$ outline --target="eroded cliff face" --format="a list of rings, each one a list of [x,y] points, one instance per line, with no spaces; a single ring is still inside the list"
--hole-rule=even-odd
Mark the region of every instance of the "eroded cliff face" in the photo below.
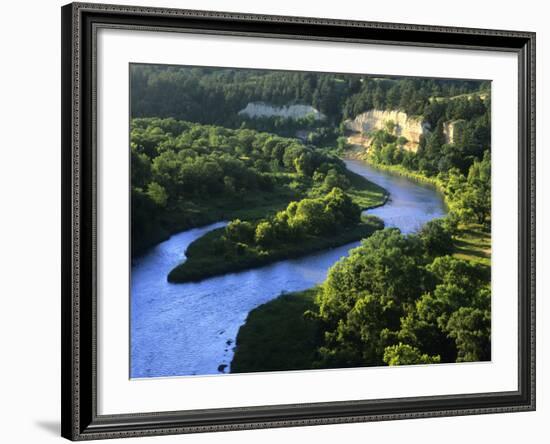
[[[401,136],[406,138],[407,142],[404,146],[407,150],[416,151],[418,148],[419,140],[421,135],[425,135],[430,130],[430,126],[420,118],[408,116],[405,112],[394,110],[371,110],[358,115],[353,119],[346,120],[345,125],[347,129],[355,133],[349,139],[349,143],[354,144],[358,142],[362,145],[368,148],[371,141],[368,135],[370,132],[386,128],[387,123],[392,121],[395,125],[394,134],[399,137]]]
[[[465,122],[464,120],[453,120],[455,121],[450,121],[443,123],[443,133],[445,137],[446,143],[450,144],[454,144],[457,139],[459,138]]]
[[[310,105],[302,105],[298,104],[282,106],[275,106],[261,102],[251,102],[244,108],[238,114],[254,118],[257,117],[282,117],[286,118],[297,119],[312,115],[317,120],[321,120],[325,119],[325,115]]]

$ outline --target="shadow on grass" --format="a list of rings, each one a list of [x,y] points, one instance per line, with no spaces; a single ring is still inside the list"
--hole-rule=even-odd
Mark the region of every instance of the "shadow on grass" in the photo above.
[[[467,241],[457,239],[455,241],[456,253],[468,256],[480,258],[490,259],[490,254],[482,249],[483,246],[474,245]]]

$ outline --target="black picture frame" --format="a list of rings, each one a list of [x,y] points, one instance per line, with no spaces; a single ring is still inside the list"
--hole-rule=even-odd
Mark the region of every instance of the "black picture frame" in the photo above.
[[[62,436],[71,440],[79,440],[278,427],[525,411],[535,410],[535,33],[525,32],[295,17],[273,16],[95,4],[73,3],[62,7],[62,98],[62,374]],[[95,123],[96,119],[94,82],[96,31],[99,27],[152,30],[315,40],[514,52],[517,56],[519,68],[519,136],[518,143],[519,177],[518,189],[519,205],[519,256],[518,391],[356,401],[144,413],[102,416],[97,413],[96,347],[96,204]]]

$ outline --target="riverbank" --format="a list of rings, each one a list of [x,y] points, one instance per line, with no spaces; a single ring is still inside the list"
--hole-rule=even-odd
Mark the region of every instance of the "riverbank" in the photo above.
[[[360,223],[353,227],[330,235],[315,236],[311,235],[299,242],[280,243],[269,249],[264,249],[260,247],[239,249],[231,252],[225,251],[220,256],[219,243],[226,229],[213,230],[190,244],[186,252],[187,260],[170,271],[168,275],[168,281],[174,283],[196,282],[211,277],[261,267],[277,261],[296,258],[321,251],[330,249],[354,242],[371,235],[374,231],[383,229],[384,225],[382,221],[374,217],[364,217]]]
[[[319,306],[315,303],[318,286],[310,289],[284,294],[277,298],[267,302],[250,312],[244,325],[240,327],[237,337],[236,348],[231,367],[231,373],[314,369],[319,360],[318,351],[323,344],[323,330],[318,320],[312,315],[306,315],[308,311],[318,314]],[[486,279],[490,281],[490,234],[483,232],[479,226],[470,226],[461,229],[454,239],[454,257],[481,265],[486,272]],[[322,368],[328,368],[325,363]]]
[[[343,157],[344,159],[359,160],[368,164],[374,168],[411,179],[426,184],[432,185],[445,197],[445,187],[442,181],[434,177],[429,177],[417,172],[411,171],[406,169],[401,165],[387,165],[376,163],[372,163],[367,156],[362,153],[358,153],[356,150],[352,150],[345,153]],[[446,204],[447,204],[446,198],[444,199]]]
[[[285,186],[281,186],[272,191],[258,191],[254,193],[241,193],[216,199],[187,201],[169,210],[154,230],[149,230],[149,236],[132,240],[132,255],[136,257],[144,253],[150,248],[167,239],[179,232],[211,224],[221,220],[241,219],[246,220],[256,220],[272,215],[286,207],[289,202],[300,198],[300,193]]]
[[[150,248],[168,239],[173,235],[179,232],[207,225],[222,220],[232,220],[237,219],[254,221],[269,217],[284,209],[291,202],[306,197],[316,197],[322,193],[313,185],[306,189],[293,189],[286,184],[279,184],[273,191],[259,191],[252,193],[239,193],[221,198],[212,198],[205,200],[186,201],[167,211],[155,228],[148,231],[148,235],[132,240],[132,256],[136,257],[144,253]],[[364,210],[374,208],[385,204],[389,196],[385,189],[350,171],[346,171],[346,176],[351,186],[345,191],[359,207]]]
[[[467,260],[482,265],[487,268],[490,268],[491,262],[491,231],[477,223],[458,224],[454,238],[454,245],[453,256],[457,258]],[[355,149],[345,154],[344,158],[364,161],[374,168],[384,171],[422,183],[431,185],[442,195],[446,206],[449,208],[449,203],[445,191],[446,187],[444,183],[436,177],[429,177],[417,172],[408,170],[400,165],[385,165],[369,162],[368,157],[360,154]]]
[[[239,330],[234,357],[231,363],[231,373],[240,373],[270,371],[301,370],[310,370],[316,358],[317,349],[321,343],[322,335],[318,322],[314,319],[303,315],[308,310],[314,311],[318,309],[315,303],[316,288],[303,291],[284,294],[273,300],[256,308],[250,312],[245,323]]]
[[[234,357],[231,366],[231,373],[314,369],[319,360],[318,351],[323,344],[323,330],[315,316],[305,314],[309,311],[318,314],[319,306],[315,303],[318,286],[310,289],[284,294],[276,299],[267,302],[250,312],[244,325],[239,329]],[[454,257],[481,265],[486,274],[485,278],[490,282],[490,235],[482,230],[480,226],[471,225],[460,229],[454,240]]]
[[[304,233],[305,237],[291,240],[285,235],[269,242],[269,246],[253,240],[258,220],[269,221],[275,212],[263,212],[256,207],[240,213],[241,217],[225,217],[225,219],[245,219],[243,226],[247,225],[252,231],[250,238],[227,240],[225,230],[215,230],[192,243],[186,251],[186,261],[172,269],[168,275],[168,281],[174,283],[196,282],[211,277],[263,266],[281,260],[294,258],[347,244],[368,236],[375,230],[383,228],[383,223],[375,218],[364,217],[363,221],[354,226],[336,225],[322,234]],[[350,205],[355,204],[358,220],[362,210],[379,207],[387,202],[389,194],[385,189],[354,172],[346,170],[347,186],[345,196]],[[306,200],[319,202],[331,195],[318,186],[312,186],[306,193]],[[345,204],[334,196],[336,200],[326,207],[338,212],[337,206]],[[321,224],[322,215],[317,215]]]
[[[313,316],[303,316],[307,310],[318,312],[319,308],[315,303],[316,287],[308,290],[289,293],[262,305],[251,312],[245,323],[239,330],[237,346],[231,368],[232,372],[274,371],[308,369],[314,368],[319,359],[317,355],[322,339],[318,323]],[[486,278],[490,281],[491,247],[491,234],[484,226],[473,224],[463,224],[458,226],[453,237],[453,257],[481,265],[486,272]],[[441,181],[408,171],[401,167],[391,167],[372,165],[374,168],[411,179],[419,183],[429,183],[445,198],[444,185]],[[284,333],[298,327],[304,336]],[[302,359],[298,360],[293,354],[295,349],[300,350]],[[283,351],[290,349],[289,360]],[[284,330],[274,323],[284,323]]]
[[[357,204],[363,211],[366,210],[376,208],[384,205],[389,198],[389,192],[382,187],[351,171],[347,170],[346,175],[350,183],[350,187],[344,191],[352,198],[353,202]]]

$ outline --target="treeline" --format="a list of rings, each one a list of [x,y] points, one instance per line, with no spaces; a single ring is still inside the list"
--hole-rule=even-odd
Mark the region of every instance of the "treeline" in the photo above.
[[[331,118],[339,116],[341,102],[346,96],[347,84],[341,75],[300,72],[221,68],[214,68],[133,64],[130,68],[132,117],[169,117],[203,123],[216,124],[233,127],[239,125],[243,119],[236,114],[250,102],[261,101],[277,106],[295,103],[310,104]]]
[[[181,282],[196,281],[210,277],[266,265],[275,261],[297,257],[317,251],[335,247],[367,237],[375,231],[383,228],[383,223],[376,217],[366,215],[362,221],[360,208],[341,188],[333,188],[329,193],[317,198],[307,198],[291,202],[286,209],[278,211],[275,215],[254,221],[236,219],[232,221],[223,229],[214,230],[192,243],[186,251],[186,261],[173,269],[168,276],[170,282]]]
[[[177,119],[236,128],[241,126],[247,117],[237,115],[250,102],[264,102],[277,106],[293,104],[310,104],[327,116],[330,122],[338,126],[342,119],[353,117],[370,109],[398,109],[413,115],[425,115],[430,122],[435,124],[441,108],[439,104],[447,98],[489,90],[490,82],[436,79],[406,78],[380,78],[364,75],[219,68],[132,64],[130,69],[131,87],[131,117],[172,117]],[[279,126],[290,125],[279,119]]]
[[[472,96],[430,102],[421,110],[408,109],[409,113],[422,112],[433,126],[433,130],[421,139],[417,152],[404,150],[406,139],[396,136],[394,123],[388,121],[384,129],[372,133],[368,157],[374,163],[404,170],[410,175],[436,183],[443,190],[450,211],[444,219],[427,223],[418,234],[405,236],[395,229],[387,229],[374,234],[333,267],[317,295],[318,312],[312,311],[309,315],[321,323],[324,334],[317,352],[316,367],[351,367],[365,365],[395,365],[490,360],[490,343],[491,308],[490,271],[485,265],[454,257],[454,244],[461,227],[476,224],[489,229],[491,210],[490,99]],[[455,126],[452,141],[444,133],[444,124],[451,120]]]
[[[267,132],[286,137],[298,137],[303,141],[314,146],[323,148],[327,147],[331,148],[337,143],[337,139],[341,136],[341,132],[338,127],[330,124],[324,120],[315,119],[313,115],[309,115],[298,119],[277,116],[273,117],[243,117],[241,122],[239,128],[244,129],[251,129],[262,132]]]
[[[483,106],[478,93],[482,92],[486,94],[490,91],[490,82],[413,78],[373,78],[363,77],[359,83],[355,82],[354,87],[350,89],[351,95],[344,104],[343,113],[344,118],[353,118],[357,115],[370,109],[389,110],[399,110],[411,115],[423,116],[430,124],[435,125],[445,112],[448,112],[447,120],[467,117],[470,112],[461,108],[465,107],[472,108],[475,114],[475,109]]]
[[[145,118],[131,120],[131,134],[132,237],[134,246],[139,250],[163,233],[171,231],[171,227],[175,224],[181,229],[195,225],[216,221],[218,216],[207,219],[209,209],[232,200],[238,204],[241,196],[251,195],[276,197],[282,193],[283,204],[314,189],[322,193],[337,185],[345,190],[349,185],[344,164],[340,159],[307,146],[296,140],[246,129],[233,130],[214,126],[208,126],[171,119]]]
[[[308,236],[314,236],[325,235],[331,232],[336,232],[357,224],[361,218],[361,210],[343,190],[335,187],[325,196],[317,198],[306,198],[299,201],[291,202],[285,210],[280,211],[273,217],[262,220],[255,224],[245,221],[236,220],[229,223],[225,230],[224,240],[237,244],[248,246],[270,247],[278,243],[299,242]]]
[[[308,312],[308,316],[321,322],[324,333],[314,366],[321,368],[355,367],[387,364],[392,365],[490,360],[490,286],[485,268],[451,256],[452,242],[452,230],[442,221],[432,221],[427,224],[418,235],[403,235],[396,229],[379,230],[331,268],[327,279],[322,285],[317,295],[318,312]]]

